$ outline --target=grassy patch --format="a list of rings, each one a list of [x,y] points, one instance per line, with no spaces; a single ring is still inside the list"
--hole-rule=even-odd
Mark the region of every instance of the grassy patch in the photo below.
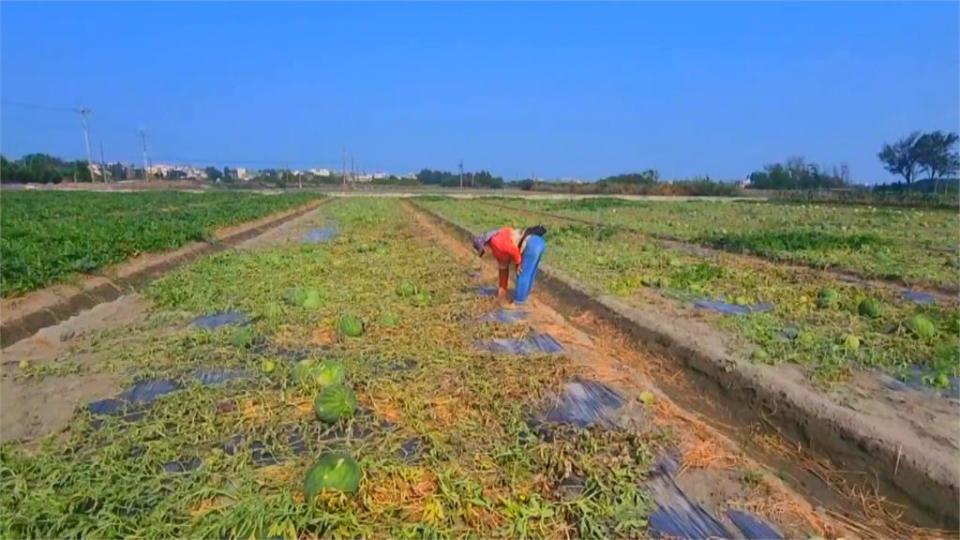
[[[190,242],[204,240],[218,228],[251,220],[305,203],[316,196],[307,194],[264,195],[244,193],[188,193],[164,191],[144,193],[47,192],[12,192],[3,194],[3,210],[0,221],[3,234],[0,238],[0,257],[3,261],[0,277],[0,295],[5,296],[27,292],[67,278],[76,273],[90,272],[146,252],[176,248]]]
[[[329,243],[258,251],[224,253],[203,259],[156,282],[148,291],[161,310],[146,325],[182,322],[188,315],[240,308],[256,316],[250,339],[238,339],[234,328],[208,332],[185,328],[146,339],[104,332],[91,347],[111,351],[111,363],[129,381],[163,376],[181,382],[183,388],[156,401],[137,422],[111,416],[102,422],[80,411],[63,442],[50,441],[33,454],[11,444],[0,447],[0,537],[391,537],[642,537],[650,504],[639,484],[661,439],[632,432],[561,428],[542,439],[526,422],[543,398],[577,373],[565,359],[554,357],[502,358],[474,351],[475,340],[492,337],[520,337],[531,331],[529,327],[473,323],[492,303],[464,290],[468,272],[438,246],[424,243],[394,202],[346,199],[325,207],[326,216],[337,221],[341,235]],[[329,426],[313,414],[314,389],[296,378],[295,358],[335,359],[345,366],[345,383],[356,392],[360,410],[352,417]],[[364,473],[359,493],[352,496],[329,493],[305,502],[302,492],[303,476],[315,457],[329,450],[345,451],[357,459]],[[191,374],[203,367],[240,369],[250,378],[207,388],[191,380]],[[320,290],[322,302],[306,307],[284,301],[288,289],[297,287]],[[353,313],[365,322],[362,337],[347,337],[336,332],[342,314]],[[403,282],[413,283],[417,294],[404,294]],[[580,486],[574,493],[564,487],[574,479]],[[277,463],[262,465],[266,454]]]

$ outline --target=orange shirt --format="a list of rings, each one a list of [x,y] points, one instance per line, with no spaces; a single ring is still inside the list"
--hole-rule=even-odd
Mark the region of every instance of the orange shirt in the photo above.
[[[514,238],[514,232],[511,227],[506,227],[497,232],[494,236],[491,237],[488,243],[492,255],[499,263],[502,268],[512,262],[518,267],[521,263],[521,253],[517,244]]]

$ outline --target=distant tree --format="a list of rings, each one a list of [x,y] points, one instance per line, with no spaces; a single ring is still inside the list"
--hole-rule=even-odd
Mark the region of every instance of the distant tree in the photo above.
[[[418,182],[425,185],[439,185],[449,187],[455,187],[460,185],[460,176],[451,172],[426,169],[422,169],[416,176]],[[469,172],[464,174],[463,182],[465,186],[474,186],[490,188],[503,188],[503,181],[502,177],[494,176],[487,171],[480,171],[475,173]]]
[[[87,162],[79,160],[72,163],[76,172],[78,181],[81,182],[92,182],[92,174]]]
[[[928,173],[928,178],[935,181],[939,179],[956,173],[960,167],[960,157],[957,152],[951,150],[958,142],[958,133],[945,133],[939,130],[929,133],[925,133],[916,140],[913,148],[915,155],[916,162],[920,169]]]
[[[835,167],[833,173],[828,173],[816,164],[805,162],[804,158],[794,157],[788,159],[784,164],[778,163],[765,166],[764,171],[756,171],[750,175],[750,187],[757,189],[788,190],[803,189],[826,189],[842,187],[847,185],[849,172],[843,164],[838,171]]]
[[[208,179],[214,181],[219,179],[223,177],[222,171],[215,167],[209,166],[204,169]]]
[[[884,144],[878,156],[883,163],[886,170],[894,174],[904,177],[907,184],[912,183],[917,172],[918,162],[917,143],[920,138],[920,132],[913,132],[906,137],[897,141],[892,144]]]
[[[640,173],[628,173],[602,178],[598,183],[619,184],[636,184],[651,185],[656,184],[659,180],[659,174],[657,170],[653,169],[648,169]]]
[[[85,161],[65,161],[50,155],[37,153],[25,155],[19,160],[8,160],[4,157],[0,162],[0,177],[4,183],[59,183],[66,179],[87,182],[91,182],[91,172]]]

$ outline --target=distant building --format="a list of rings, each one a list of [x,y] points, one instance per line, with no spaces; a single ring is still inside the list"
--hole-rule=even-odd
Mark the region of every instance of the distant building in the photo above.
[[[109,177],[113,180],[124,180],[138,178],[135,174],[135,169],[133,165],[125,165],[119,162],[115,162],[107,165],[107,170]],[[142,175],[142,170],[140,170],[140,174]]]
[[[229,179],[245,181],[250,178],[250,172],[245,168],[239,168],[224,167],[224,176]]]
[[[331,170],[326,168],[315,168],[308,171],[308,172],[316,176],[328,177],[333,175]]]

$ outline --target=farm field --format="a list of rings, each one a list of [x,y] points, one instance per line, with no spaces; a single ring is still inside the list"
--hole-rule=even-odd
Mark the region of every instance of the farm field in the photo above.
[[[747,253],[775,260],[846,271],[873,278],[898,279],[907,283],[956,291],[960,288],[960,216],[954,209],[921,209],[775,202],[731,201],[652,202],[630,201],[610,198],[563,201],[540,201],[515,199],[497,199],[498,204],[559,215],[637,231],[663,238],[674,239],[729,251]]]
[[[37,442],[6,442],[0,448],[0,537],[321,537],[642,538],[663,525],[664,491],[718,484],[724,491],[708,506],[729,527],[723,509],[742,509],[774,524],[787,538],[847,535],[829,511],[816,511],[729,443],[683,414],[641,376],[656,360],[580,332],[536,301],[520,323],[484,322],[497,308],[497,300],[478,294],[478,286],[490,283],[494,272],[441,240],[392,200],[334,200],[307,227],[336,227],[338,236],[310,245],[299,241],[306,229],[290,231],[290,241],[208,256],[153,283],[145,293],[152,304],[142,321],[92,334],[54,361],[4,366],[4,377],[51,385],[97,376],[113,377],[128,392],[80,405],[63,430]],[[531,338],[546,333],[564,350],[546,349],[519,357],[486,348],[495,340]],[[188,324],[195,316],[240,311],[251,323],[208,330]],[[600,404],[564,412],[570,390],[601,394]],[[675,481],[667,476],[664,454],[684,464]]]
[[[693,316],[705,316],[716,327],[738,338],[750,357],[762,363],[791,362],[807,367],[816,381],[828,383],[846,380],[858,370],[877,368],[896,377],[956,394],[960,372],[960,319],[956,297],[926,303],[911,301],[898,287],[871,287],[841,280],[816,270],[756,263],[733,254],[703,252],[639,237],[630,230],[613,225],[596,226],[526,213],[502,207],[493,208],[489,203],[430,198],[419,203],[476,232],[504,225],[528,226],[541,221],[548,229],[550,264],[600,292],[614,295],[639,305],[676,301],[679,306],[691,306],[698,302],[713,302],[713,307],[751,312],[739,317],[698,309]],[[557,205],[609,205],[604,217],[624,208],[638,214],[646,211],[621,202],[578,201],[545,203],[508,201],[518,206],[557,209]],[[720,209],[713,223],[724,223],[739,203],[677,203],[683,205],[700,205],[699,216],[709,215],[713,204]],[[676,203],[653,203],[651,213],[661,204],[678,211]],[[777,211],[764,209],[756,212],[771,216]],[[597,209],[580,211],[596,218]],[[742,208],[763,207],[752,202]],[[893,238],[894,232],[881,233]]]
[[[0,257],[3,261],[0,277],[0,296],[6,297],[23,293],[67,279],[78,273],[88,273],[146,252],[176,248],[193,241],[206,240],[219,228],[255,219],[304,204],[317,196],[306,194],[265,195],[229,193],[190,193],[170,191],[141,193],[51,192],[4,191],[3,196],[3,211],[0,217]]]

